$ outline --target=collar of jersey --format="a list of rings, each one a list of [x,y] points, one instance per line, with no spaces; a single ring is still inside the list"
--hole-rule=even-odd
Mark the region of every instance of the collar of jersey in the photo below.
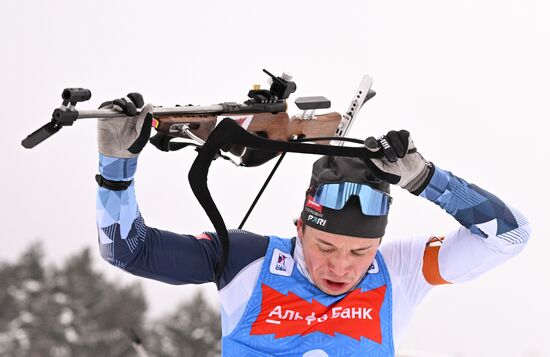
[[[296,236],[296,242],[294,252],[294,259],[300,272],[311,284],[315,285],[311,278],[306,266],[304,257],[303,252],[302,243],[300,238]]]

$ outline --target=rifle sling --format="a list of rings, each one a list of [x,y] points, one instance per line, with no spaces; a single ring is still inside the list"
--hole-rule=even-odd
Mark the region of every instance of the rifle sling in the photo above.
[[[271,180],[286,154],[286,152],[283,152],[272,169],[251,205],[240,224],[238,228],[238,229],[242,229],[247,220],[255,206]]]

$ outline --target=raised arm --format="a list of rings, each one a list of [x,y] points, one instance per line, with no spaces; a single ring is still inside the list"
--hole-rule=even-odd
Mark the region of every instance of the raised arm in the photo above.
[[[380,159],[373,160],[370,164],[381,178],[398,185],[437,204],[458,221],[461,226],[443,237],[426,237],[392,242],[384,247],[384,252],[398,276],[408,276],[410,280],[417,281],[403,283],[410,286],[412,300],[418,300],[423,294],[419,291],[413,293],[415,286],[424,290],[423,283],[427,286],[466,281],[476,277],[519,253],[524,247],[530,237],[530,226],[521,213],[507,205],[496,196],[477,186],[469,183],[447,171],[441,170],[425,160],[417,151],[407,131],[394,131],[378,140],[371,138],[366,140],[372,151],[385,151]]]
[[[414,308],[435,285],[462,282],[470,280],[508,260],[522,250],[529,239],[530,229],[526,219],[517,211],[508,206],[492,194],[446,171],[440,169],[424,159],[417,151],[407,131],[392,131],[379,139],[369,138],[364,142],[371,151],[380,153],[380,158],[366,162],[370,169],[380,178],[397,185],[438,205],[455,218],[460,225],[445,236],[436,237],[424,236],[410,236],[385,242],[380,249],[392,278],[392,288],[394,299],[394,340],[397,345],[413,314]]]
[[[221,247],[215,234],[188,235],[175,233],[148,227],[140,213],[136,199],[134,179],[139,154],[145,145],[150,134],[151,116],[147,113],[151,108],[147,106],[142,109],[140,116],[129,118],[99,119],[98,124],[99,166],[97,202],[97,220],[99,247],[102,257],[110,263],[133,274],[173,284],[199,283],[212,282]],[[229,282],[243,266],[263,255],[267,247],[267,238],[242,231],[229,231],[232,250],[226,270],[217,284],[221,288]],[[123,111],[124,101],[117,106]],[[113,103],[104,103],[106,107]],[[128,102],[134,100],[126,98]]]

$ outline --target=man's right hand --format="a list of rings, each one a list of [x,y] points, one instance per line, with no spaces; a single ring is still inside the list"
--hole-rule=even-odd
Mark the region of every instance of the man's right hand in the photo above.
[[[97,139],[99,152],[105,156],[119,158],[133,158],[137,157],[149,140],[153,115],[152,110],[153,108],[151,104],[143,105],[144,103],[142,95],[138,93],[129,93],[127,97],[102,103],[99,108],[102,109],[113,109],[130,116],[123,116],[115,118],[108,118],[98,119],[97,131],[98,135]],[[139,115],[137,109],[143,106]]]

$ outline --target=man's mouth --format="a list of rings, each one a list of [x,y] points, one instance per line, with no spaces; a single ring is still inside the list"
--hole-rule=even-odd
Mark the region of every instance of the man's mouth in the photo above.
[[[327,279],[323,279],[326,285],[329,289],[334,291],[338,291],[345,287],[348,283],[346,282],[341,282]]]

